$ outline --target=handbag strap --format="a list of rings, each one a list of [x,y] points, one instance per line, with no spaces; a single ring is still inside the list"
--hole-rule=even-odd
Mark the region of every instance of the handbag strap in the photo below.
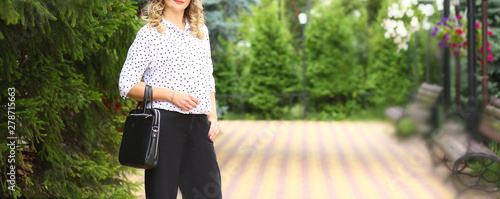
[[[147,85],[148,88],[149,86],[148,94],[149,92],[149,97],[150,101],[149,99],[150,104],[150,108],[153,109],[153,103],[152,105],[153,99],[153,90],[151,86]]]
[[[152,102],[153,95],[152,92],[152,87],[150,85],[146,85],[145,88],[144,92],[144,96],[143,101],[139,102],[138,103],[136,107],[134,112],[137,113],[138,107],[142,104],[144,104],[143,111],[143,113],[146,113],[146,108],[148,101],[148,99],[150,99],[149,102]],[[153,108],[152,105],[152,103],[150,103],[151,110]]]
[[[143,102],[144,104],[143,113],[146,113],[147,106],[148,102],[148,98],[149,98],[149,102],[151,102],[150,104],[151,110],[152,108],[152,97],[153,99],[152,91],[152,87],[150,85],[146,85],[145,88],[144,98]]]

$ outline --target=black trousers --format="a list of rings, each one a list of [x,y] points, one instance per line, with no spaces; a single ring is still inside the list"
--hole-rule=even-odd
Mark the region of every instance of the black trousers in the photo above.
[[[209,199],[213,198],[222,199],[221,188],[221,180],[220,173],[213,144],[208,135],[210,124],[205,114],[183,114],[176,112],[161,110],[161,119],[159,141],[159,157],[157,167],[145,170],[145,190],[147,199],[176,199],[178,188],[180,188],[183,199]]]

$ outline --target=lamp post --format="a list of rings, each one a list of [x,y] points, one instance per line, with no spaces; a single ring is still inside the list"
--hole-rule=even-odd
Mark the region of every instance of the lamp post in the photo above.
[[[487,47],[488,39],[487,28],[488,20],[487,22],[488,15],[487,17],[488,4],[487,6],[488,0],[482,0],[482,10],[481,8],[482,14],[481,12],[482,20],[482,45],[481,43],[482,49],[482,56],[481,58],[483,66],[482,71],[482,99],[483,103],[482,104],[482,108],[485,108],[488,103],[488,70]]]
[[[449,107],[450,109],[451,101],[451,95],[450,74],[450,61],[449,63],[450,55],[450,51],[447,45],[444,49],[443,58],[442,74],[444,75],[443,80],[443,95],[444,113],[444,117],[447,118]],[[443,3],[444,4],[443,8],[443,13],[442,17],[445,18],[449,18],[450,14],[450,0],[444,0]]]
[[[476,41],[475,22],[476,12],[475,14],[476,9],[475,0],[468,0],[467,3],[468,4],[467,11],[468,11],[467,16],[467,39],[468,55],[467,53],[468,61],[468,91],[469,89],[468,98],[468,108],[470,108],[469,118],[467,118],[468,123],[467,128],[470,132],[476,132],[478,122],[477,121],[478,117],[476,107],[477,109],[476,86],[476,63],[477,59],[476,54]],[[484,63],[487,60],[483,60]]]
[[[302,98],[304,109],[304,119],[306,118],[307,114],[307,107],[306,98],[307,100],[306,93],[306,61],[305,42],[305,26],[307,23],[307,14],[303,13],[300,13],[298,16],[299,23],[302,25],[302,44],[303,60],[302,73],[303,77],[302,86],[303,86],[302,90],[302,94],[303,100]]]

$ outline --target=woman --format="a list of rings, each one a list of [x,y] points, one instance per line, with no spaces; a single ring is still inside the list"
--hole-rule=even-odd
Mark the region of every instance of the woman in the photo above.
[[[120,75],[119,84],[120,95],[124,98],[131,98],[142,101],[146,84],[153,86],[153,107],[159,109],[161,113],[161,122],[159,143],[159,160],[156,168],[145,170],[145,189],[147,198],[175,199],[179,187],[184,198],[221,198],[221,186],[220,173],[212,140],[219,134],[221,128],[217,120],[215,100],[215,87],[208,34],[208,30],[204,23],[203,9],[201,0],[150,0],[143,10],[143,19],[149,23],[141,28],[129,50],[126,60]],[[143,76],[144,82],[140,81]]]

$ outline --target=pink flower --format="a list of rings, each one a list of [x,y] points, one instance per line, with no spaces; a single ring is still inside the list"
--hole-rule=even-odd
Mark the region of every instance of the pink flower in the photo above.
[[[491,62],[493,61],[493,56],[491,55],[488,56],[488,61]]]
[[[475,25],[477,26],[475,26],[477,30],[480,26],[480,23],[478,22],[477,21]]]
[[[493,32],[492,31],[488,31],[488,35],[491,36],[493,35]]]
[[[456,43],[451,43],[451,46],[454,48],[457,46]]]
[[[456,16],[458,20],[461,20],[462,18],[462,16],[458,14],[457,16]]]
[[[463,42],[463,45],[464,47],[467,46],[467,42]]]
[[[491,54],[491,49],[492,48],[488,47],[488,54]]]
[[[461,35],[463,32],[461,29],[458,29],[456,30],[457,34]]]

